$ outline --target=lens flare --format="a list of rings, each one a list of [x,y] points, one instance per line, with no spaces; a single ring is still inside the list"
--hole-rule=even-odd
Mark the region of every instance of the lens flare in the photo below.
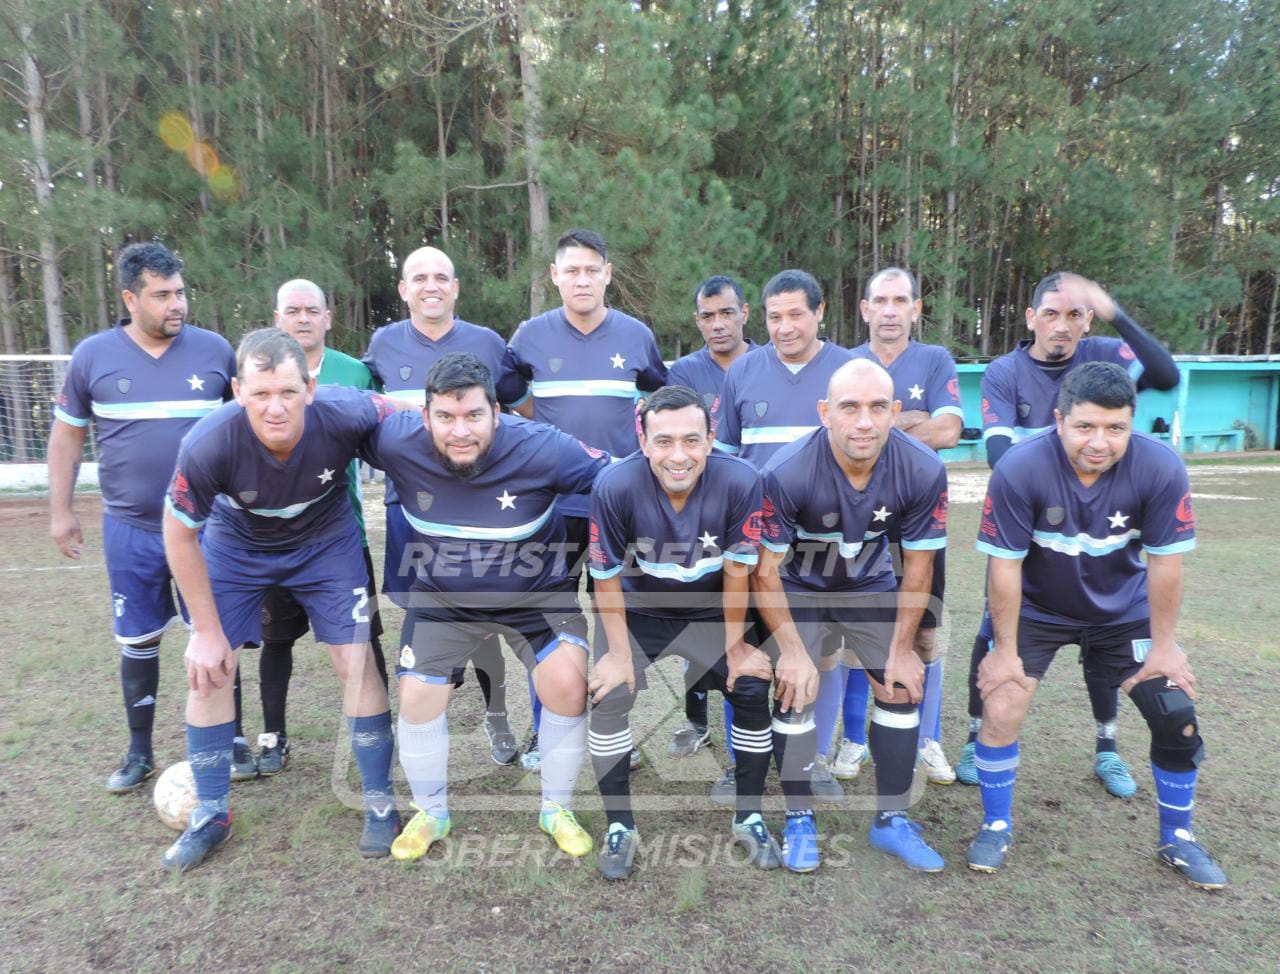
[[[193,169],[202,176],[207,178],[220,164],[216,150],[206,142],[194,142],[186,151],[186,157]]]
[[[184,115],[178,112],[168,112],[161,117],[157,124],[157,133],[165,145],[170,149],[176,151],[187,151],[195,142],[194,132],[191,125]]]

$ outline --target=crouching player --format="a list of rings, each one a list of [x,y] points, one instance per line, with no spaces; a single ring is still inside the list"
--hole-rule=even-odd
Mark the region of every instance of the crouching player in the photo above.
[[[817,659],[824,641],[843,637],[845,647],[866,670],[874,696],[869,743],[875,766],[878,811],[868,831],[871,846],[899,858],[913,871],[942,871],[945,861],[923,840],[920,827],[906,813],[916,759],[924,667],[913,646],[917,628],[929,600],[934,552],[946,546],[947,476],[938,454],[893,426],[902,404],[893,398],[893,380],[881,366],[860,358],[838,368],[818,409],[823,427],[782,448],[765,466],[762,549],[752,583],[758,606],[776,645],[774,751],[788,809],[783,841],[784,865],[801,872],[819,866],[809,767],[815,761],[816,738],[813,706],[818,684]],[[889,549],[889,537],[900,538],[903,555],[902,583],[896,581]]]
[[[730,733],[737,755],[737,812],[731,829],[755,865],[768,869],[780,865],[778,850],[761,816],[761,796],[771,754],[769,684],[772,674],[769,658],[744,639],[751,567],[758,561],[762,493],[758,474],[748,462],[711,452],[710,416],[701,395],[685,386],[666,386],[649,397],[640,411],[641,452],[618,462],[599,479],[592,493],[589,549],[598,618],[589,745],[609,824],[597,865],[605,879],[625,879],[631,874],[639,840],[630,803],[629,758],[633,745],[628,716],[644,683],[644,668],[672,652],[687,660],[686,680],[691,687],[722,692],[734,707]]]
[[[447,799],[449,738],[446,709],[466,663],[489,636],[501,634],[531,673],[543,707],[540,726],[542,803],[539,825],[565,853],[580,858],[592,849],[592,840],[569,809],[573,787],[586,751],[587,627],[565,556],[566,533],[556,510],[556,495],[587,493],[610,457],[551,427],[499,414],[492,374],[476,356],[453,352],[438,359],[426,377],[424,409],[387,419],[371,437],[361,456],[387,473],[399,496],[405,517],[423,545],[424,570],[418,573],[406,613],[397,672],[400,704],[398,728],[400,760],[418,812],[390,848],[394,859],[413,862],[449,833],[451,825]]]
[[[261,604],[273,585],[289,592],[307,610],[317,641],[325,643],[344,690],[343,705],[362,782],[366,818],[358,849],[364,857],[386,856],[400,825],[389,776],[393,745],[388,697],[368,647],[370,611],[361,541],[347,489],[347,470],[358,446],[395,408],[383,396],[337,387],[317,389],[301,345],[279,329],[262,329],[245,336],[238,349],[234,399],[197,423],[183,440],[167,497],[163,531],[169,564],[190,612],[193,630],[185,656],[190,687],[186,711],[188,755],[200,800],[188,828],[163,856],[167,869],[190,870],[232,835],[228,800],[234,732],[233,678],[242,646],[261,641]]]
[[[1227,876],[1191,833],[1197,768],[1204,752],[1194,705],[1194,676],[1174,633],[1183,588],[1182,554],[1194,547],[1194,525],[1187,472],[1180,458],[1168,446],[1132,430],[1136,398],[1134,383],[1119,365],[1091,362],[1072,371],[1061,386],[1054,426],[1012,447],[992,473],[977,548],[988,555],[988,599],[996,638],[979,668],[979,688],[985,705],[975,753],[985,820],[967,855],[971,869],[992,873],[1002,866],[1013,836],[1011,809],[1019,753],[1018,734],[1038,685],[1060,647],[1076,643],[1136,705],[1151,729],[1150,755],[1158,803],[1160,838],[1156,856],[1198,887],[1216,889],[1226,886]]]

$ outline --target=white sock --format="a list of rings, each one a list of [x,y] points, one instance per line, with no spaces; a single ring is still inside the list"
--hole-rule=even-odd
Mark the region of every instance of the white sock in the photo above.
[[[423,811],[439,818],[448,816],[447,797],[449,738],[446,713],[442,713],[436,719],[420,724],[413,724],[400,717],[398,723],[399,757],[416,805]]]
[[[550,802],[570,809],[573,791],[587,748],[588,726],[586,712],[572,717],[555,714],[543,703],[539,735],[539,745],[541,753],[541,774],[544,811]]]

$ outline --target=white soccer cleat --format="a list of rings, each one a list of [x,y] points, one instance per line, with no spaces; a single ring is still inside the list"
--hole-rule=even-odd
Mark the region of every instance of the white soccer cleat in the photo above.
[[[866,745],[844,739],[841,743],[837,756],[830,766],[830,770],[833,777],[839,780],[852,780],[857,777],[862,767],[869,759],[869,752]]]
[[[926,739],[923,746],[918,750],[918,763],[924,768],[928,782],[935,784],[950,784],[956,782],[956,773],[949,764],[939,742],[932,739]]]

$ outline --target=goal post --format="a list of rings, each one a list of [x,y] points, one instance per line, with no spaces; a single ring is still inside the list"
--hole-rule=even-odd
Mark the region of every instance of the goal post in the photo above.
[[[49,436],[54,417],[54,405],[70,360],[69,355],[0,355],[0,464],[46,464]],[[96,462],[96,446],[91,426],[82,462]]]

